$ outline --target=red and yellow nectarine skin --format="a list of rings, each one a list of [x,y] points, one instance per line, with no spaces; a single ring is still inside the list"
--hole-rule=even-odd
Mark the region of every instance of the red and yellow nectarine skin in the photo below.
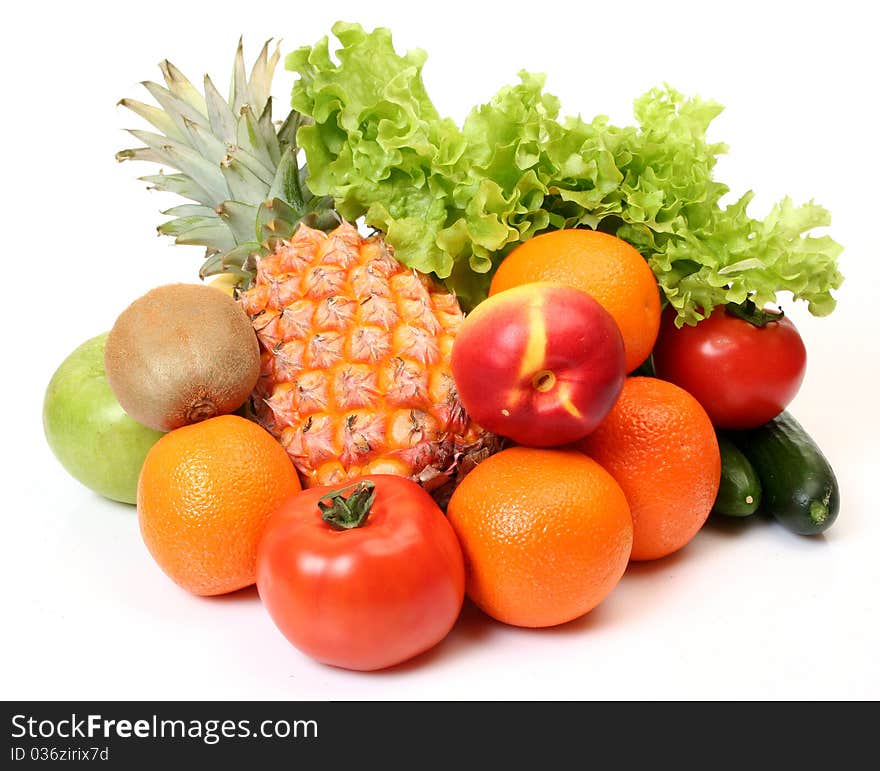
[[[559,283],[535,282],[500,292],[480,304],[466,317],[456,337],[450,360],[459,398],[471,417],[484,428],[526,446],[543,447],[562,445],[580,439],[597,427],[616,401],[625,379],[625,355],[620,331],[610,314],[587,293]]]

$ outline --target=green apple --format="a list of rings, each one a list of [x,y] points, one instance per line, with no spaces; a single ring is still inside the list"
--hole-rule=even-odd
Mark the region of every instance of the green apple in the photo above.
[[[135,503],[138,477],[147,452],[163,434],[138,423],[124,412],[109,386],[104,369],[104,350],[107,332],[85,342],[69,355],[53,375],[46,391],[43,408],[43,424],[48,444],[64,468],[76,479],[90,489],[110,499],[127,503]]]

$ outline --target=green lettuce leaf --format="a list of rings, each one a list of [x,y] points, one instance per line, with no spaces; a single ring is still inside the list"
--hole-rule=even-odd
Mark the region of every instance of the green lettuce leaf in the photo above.
[[[811,229],[829,224],[829,213],[812,202],[798,207],[786,198],[762,221],[747,215],[751,192],[728,206],[720,202],[730,189],[712,177],[717,158],[727,147],[707,140],[706,130],[722,108],[714,102],[689,98],[668,87],[652,89],[633,105],[637,126],[615,127],[602,115],[588,122],[579,117],[559,118],[559,100],[544,91],[544,76],[521,72],[520,83],[502,88],[490,101],[473,109],[461,127],[441,116],[427,94],[421,75],[426,56],[421,49],[398,55],[387,28],[366,32],[360,25],[339,23],[332,27],[341,47],[331,56],[328,38],[289,54],[286,67],[300,75],[293,88],[292,106],[312,121],[299,130],[298,141],[305,151],[312,193],[332,196],[341,215],[383,231],[403,264],[440,277],[469,308],[485,298],[493,270],[515,245],[549,228],[594,227],[628,240],[645,256],[667,301],[678,311],[678,323],[695,323],[718,305],[751,297],[758,304],[775,301],[777,293],[786,290],[820,316],[834,309],[832,291],[843,281],[836,264],[842,248],[827,236],[810,236]]]

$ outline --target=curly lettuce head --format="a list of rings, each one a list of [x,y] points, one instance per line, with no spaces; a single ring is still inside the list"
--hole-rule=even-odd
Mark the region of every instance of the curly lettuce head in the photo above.
[[[439,276],[470,307],[485,298],[492,272],[511,249],[536,234],[554,228],[589,227],[613,233],[633,244],[647,258],[665,298],[678,311],[678,323],[695,323],[717,306],[751,297],[758,304],[775,301],[777,292],[788,291],[819,316],[834,308],[832,292],[843,280],[836,266],[841,247],[827,236],[810,236],[810,230],[829,223],[829,213],[812,202],[798,207],[786,198],[763,221],[750,218],[746,211],[752,193],[725,207],[720,201],[730,190],[712,177],[714,165],[727,146],[707,141],[706,131],[722,108],[714,102],[688,98],[668,87],[650,91],[635,101],[636,126],[615,127],[604,117],[559,119],[559,100],[544,91],[544,76],[522,72],[518,84],[502,88],[490,101],[473,109],[461,127],[441,116],[427,94],[421,75],[426,56],[420,49],[397,55],[388,29],[367,32],[359,25],[339,22],[333,28],[341,47],[331,56],[328,38],[289,54],[286,66],[300,75],[293,88],[292,107],[313,120],[298,132],[310,172],[308,184],[315,194],[333,196],[340,214],[383,231],[403,264]]]

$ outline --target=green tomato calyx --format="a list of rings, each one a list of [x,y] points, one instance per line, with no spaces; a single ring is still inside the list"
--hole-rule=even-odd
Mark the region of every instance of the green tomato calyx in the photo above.
[[[318,506],[322,514],[322,519],[333,528],[339,530],[348,530],[361,527],[365,524],[376,496],[374,483],[367,480],[366,480],[332,491],[318,501]],[[347,498],[343,495],[351,489],[351,493]]]
[[[726,306],[727,313],[743,320],[757,327],[763,327],[772,322],[779,321],[785,316],[781,308],[771,311],[759,309],[751,299],[746,299],[744,303],[740,304],[734,303],[728,303]]]

